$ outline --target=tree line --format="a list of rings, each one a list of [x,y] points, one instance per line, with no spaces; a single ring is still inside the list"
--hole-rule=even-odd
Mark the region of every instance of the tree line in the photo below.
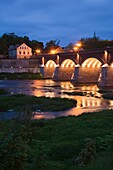
[[[43,42],[40,42],[36,40],[30,40],[29,37],[25,36],[21,37],[23,36],[18,36],[14,33],[4,33],[0,38],[0,54],[6,56],[8,56],[8,49],[10,45],[15,45],[25,43],[32,48],[33,55],[35,53],[37,49],[40,49],[41,52],[48,53],[51,49],[55,49],[62,46],[58,45],[60,44],[60,41],[58,40],[51,40],[45,44],[45,47]],[[86,50],[106,47],[107,46],[113,46],[113,40],[103,40],[98,37],[97,38],[94,34],[94,37],[90,38],[82,38],[78,41],[81,42],[82,46],[83,49]],[[75,46],[76,43],[69,43],[65,48],[64,46],[65,51],[67,49],[71,51],[72,51],[74,46]]]
[[[35,53],[37,49],[40,49],[41,53],[42,52],[48,53],[49,52],[51,48],[58,48],[59,46],[60,41],[56,40],[50,40],[50,41],[46,43],[45,47],[44,48],[44,43],[42,42],[40,42],[36,40],[30,40],[29,37],[25,36],[21,37],[23,36],[18,36],[14,33],[4,33],[0,38],[0,54],[6,56],[8,55],[8,49],[10,45],[15,45],[24,43],[28,45],[28,46],[32,48],[33,55]]]
[[[39,42],[36,40],[30,40],[29,37],[25,36],[24,37],[18,36],[14,33],[4,33],[0,38],[0,54],[5,55],[3,56],[7,56],[8,54],[8,49],[10,45],[15,45],[25,43],[32,48],[33,52],[33,54],[36,49],[37,48],[43,49],[44,47],[43,42]]]

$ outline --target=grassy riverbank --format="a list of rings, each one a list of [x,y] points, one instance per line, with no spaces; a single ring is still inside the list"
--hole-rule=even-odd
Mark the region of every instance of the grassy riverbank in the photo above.
[[[64,117],[51,120],[36,120],[32,121],[27,118],[23,120],[21,119],[9,121],[4,121],[0,122],[0,130],[1,128],[0,137],[0,159],[1,157],[0,166],[1,170],[9,170],[9,168],[12,170],[38,170],[80,170],[112,170],[113,168],[113,115],[113,110],[107,111],[102,111],[98,113],[89,113],[76,117]]]
[[[36,80],[43,79],[41,74],[39,73],[32,73],[28,72],[30,73],[0,73],[0,80],[29,80],[27,79],[32,80]]]
[[[0,109],[1,113],[3,111],[11,110],[20,111],[27,111],[25,110],[34,111],[38,110],[43,111],[59,111],[66,110],[68,109],[76,106],[76,101],[71,99],[63,98],[52,98],[42,97],[28,96],[23,94],[19,94],[17,95],[12,95],[4,96],[0,96]]]

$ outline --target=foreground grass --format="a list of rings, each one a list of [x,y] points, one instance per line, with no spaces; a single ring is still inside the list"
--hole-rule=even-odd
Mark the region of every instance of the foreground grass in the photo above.
[[[37,80],[42,79],[42,75],[39,73],[32,73],[28,72],[30,73],[0,73],[0,80],[7,80],[5,79],[10,80],[27,80],[25,79],[33,80]]]
[[[98,113],[89,113],[76,117],[64,117],[51,120],[36,120],[32,121],[27,119],[22,120],[2,121],[0,124],[1,133],[0,134],[0,159],[1,157],[0,166],[1,169],[6,170],[10,167],[11,170],[15,169],[16,170],[22,169],[31,170],[31,169],[36,170],[79,170],[112,170],[113,168],[113,113],[112,109],[107,111],[102,111]]]
[[[19,94],[19,95],[0,96],[0,111],[14,110],[17,111],[25,111],[26,109],[30,111],[34,111],[38,110],[43,111],[60,111],[68,109],[76,106],[76,101],[71,99],[63,98],[52,98],[42,97],[28,96],[23,94]]]

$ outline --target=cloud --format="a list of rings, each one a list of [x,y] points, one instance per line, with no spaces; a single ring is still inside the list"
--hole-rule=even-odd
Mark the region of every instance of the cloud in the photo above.
[[[77,1],[73,0],[69,1],[69,0],[41,0],[5,0],[0,3],[0,9],[1,13],[0,17],[1,25],[0,30],[0,34],[7,32],[14,32],[20,35],[27,35],[33,39],[38,38],[42,41],[46,42],[47,40],[54,39],[61,39],[62,44],[66,44],[70,41],[75,41],[82,37],[89,37],[93,35],[94,30],[98,32],[99,36],[106,37],[108,36],[108,38],[113,35],[113,19],[112,21],[113,13],[112,7],[113,5],[113,0],[81,0]]]

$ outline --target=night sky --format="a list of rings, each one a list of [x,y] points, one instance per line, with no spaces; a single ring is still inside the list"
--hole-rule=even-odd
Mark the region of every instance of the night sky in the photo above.
[[[60,45],[64,46],[71,42],[77,42],[80,38],[93,37],[94,31],[96,32],[96,35],[102,39],[109,39],[109,40],[113,39],[113,0],[0,0],[0,37],[4,33],[10,33],[14,32],[17,36],[28,36],[31,40],[34,39],[41,41],[45,43],[51,40],[61,40]]]

